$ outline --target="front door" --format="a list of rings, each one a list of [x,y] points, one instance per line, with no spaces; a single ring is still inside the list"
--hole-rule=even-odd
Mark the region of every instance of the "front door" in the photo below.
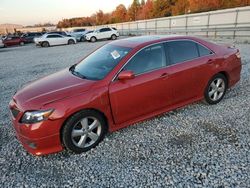
[[[113,116],[116,124],[119,124],[139,117],[140,116],[148,114],[154,111],[162,108],[167,105],[168,101],[168,97],[167,92],[165,75],[166,65],[166,58],[163,44],[157,44],[148,47],[142,50],[133,57],[125,66],[123,70],[129,70],[134,72],[135,76],[133,79],[127,80],[119,80],[117,79],[110,84],[109,89],[110,100],[112,109]]]

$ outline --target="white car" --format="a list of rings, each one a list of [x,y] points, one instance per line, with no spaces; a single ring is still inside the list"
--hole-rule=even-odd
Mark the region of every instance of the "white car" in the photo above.
[[[86,34],[85,40],[86,39],[87,41],[96,42],[97,40],[104,39],[110,39],[114,40],[118,38],[116,37],[119,37],[119,35],[118,31],[112,28],[106,27],[104,28],[96,29],[94,32]]]
[[[42,35],[42,36],[38,38],[34,38],[34,41],[36,45],[39,45],[43,47],[47,47],[57,45],[74,44],[76,43],[76,39],[74,37],[59,35],[61,34],[46,34]]]
[[[0,37],[0,48],[4,47],[4,44],[2,39]]]

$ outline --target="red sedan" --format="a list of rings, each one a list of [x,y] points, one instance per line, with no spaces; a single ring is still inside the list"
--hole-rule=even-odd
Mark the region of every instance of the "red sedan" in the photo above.
[[[10,103],[10,108],[12,115],[12,119],[16,133],[18,139],[29,152],[36,155],[42,155],[60,151],[65,148],[76,153],[85,152],[96,146],[104,137],[105,133],[114,131],[135,123],[203,99],[209,104],[215,104],[221,101],[227,89],[233,86],[240,80],[241,62],[239,50],[234,48],[218,45],[198,38],[186,36],[146,36],[129,38],[109,43],[95,51],[78,63],[68,68],[28,84],[16,93]]]
[[[19,45],[23,46],[25,44],[26,40],[25,39],[20,37],[14,37],[16,36],[12,37],[8,37],[5,39],[3,41],[5,47],[10,46]]]

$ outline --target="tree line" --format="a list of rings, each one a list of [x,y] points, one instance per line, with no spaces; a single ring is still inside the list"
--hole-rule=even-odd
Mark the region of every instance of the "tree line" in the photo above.
[[[97,11],[97,12],[90,16],[77,18],[64,19],[58,22],[57,27],[60,28],[76,27],[85,26],[89,26],[109,24],[131,21],[139,20],[156,18],[172,16],[192,13],[196,13],[209,11],[221,9],[231,8],[250,5],[250,0],[145,0],[133,0],[131,5],[127,8],[122,4],[118,5],[113,11],[109,13],[105,13],[101,10]]]

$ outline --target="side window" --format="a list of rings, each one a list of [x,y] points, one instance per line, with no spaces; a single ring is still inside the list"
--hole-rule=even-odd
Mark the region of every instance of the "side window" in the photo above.
[[[59,35],[50,35],[48,36],[46,37],[48,38],[63,38]]]
[[[101,32],[105,32],[105,31],[104,27],[103,29],[98,30]]]
[[[141,51],[132,58],[127,64],[124,68],[124,70],[129,70],[133,71],[135,75],[138,74],[140,74],[146,72],[166,66],[166,58],[163,44],[158,44],[146,48]]]
[[[177,41],[167,42],[166,45],[167,50],[169,59],[171,63],[172,64],[176,64],[185,61],[191,60],[196,58],[200,56],[199,55],[197,48],[196,43],[191,41],[179,40],[181,41]]]
[[[200,56],[202,57],[203,56],[209,55],[213,53],[212,51],[205,47],[199,44],[197,44]]]

